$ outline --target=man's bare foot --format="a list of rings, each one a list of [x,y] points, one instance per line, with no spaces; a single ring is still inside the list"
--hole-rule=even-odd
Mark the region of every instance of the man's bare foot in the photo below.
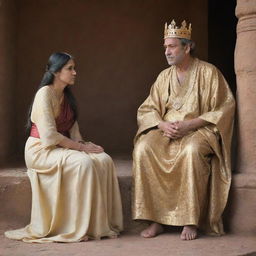
[[[164,232],[164,230],[162,225],[158,223],[152,223],[150,226],[141,232],[141,236],[145,238],[151,238],[155,237],[160,234]]]
[[[184,227],[181,234],[180,238],[183,240],[193,240],[197,238],[197,230],[196,226],[192,225],[186,225],[188,226],[184,226]]]
[[[109,236],[110,239],[114,239],[118,238],[118,234],[113,234]]]

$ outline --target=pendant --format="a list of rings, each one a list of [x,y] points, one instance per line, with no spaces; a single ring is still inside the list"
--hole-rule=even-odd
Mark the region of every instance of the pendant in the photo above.
[[[177,110],[181,108],[182,104],[179,102],[174,102],[172,105],[175,110]]]

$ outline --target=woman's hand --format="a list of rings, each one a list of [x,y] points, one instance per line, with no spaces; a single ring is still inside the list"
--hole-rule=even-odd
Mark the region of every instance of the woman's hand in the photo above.
[[[69,138],[64,136],[63,140],[58,144],[60,147],[67,148],[80,151],[83,151],[87,153],[100,153],[104,152],[104,149],[102,147],[95,144],[91,142],[87,142],[75,140],[73,140]]]
[[[104,149],[102,147],[91,142],[85,142],[83,145],[82,143],[79,149],[80,151],[84,151],[86,153],[100,153],[104,152]]]

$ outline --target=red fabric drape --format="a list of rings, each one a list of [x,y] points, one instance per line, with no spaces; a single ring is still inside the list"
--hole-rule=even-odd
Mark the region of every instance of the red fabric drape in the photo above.
[[[69,137],[69,131],[73,125],[75,121],[74,120],[74,114],[70,106],[66,97],[64,96],[63,102],[62,102],[59,116],[56,119],[55,118],[57,131],[65,136]],[[37,138],[40,138],[40,136],[39,132],[35,123],[32,123],[31,131],[30,132],[30,136]]]

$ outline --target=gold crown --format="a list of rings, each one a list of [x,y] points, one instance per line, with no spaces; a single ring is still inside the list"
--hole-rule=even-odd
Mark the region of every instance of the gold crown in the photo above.
[[[191,33],[192,29],[191,27],[191,23],[190,23],[188,28],[187,29],[187,24],[185,20],[181,23],[181,27],[179,29],[176,25],[176,23],[173,19],[171,23],[168,27],[167,24],[168,23],[165,23],[164,34],[164,39],[169,38],[180,38],[191,39]]]

